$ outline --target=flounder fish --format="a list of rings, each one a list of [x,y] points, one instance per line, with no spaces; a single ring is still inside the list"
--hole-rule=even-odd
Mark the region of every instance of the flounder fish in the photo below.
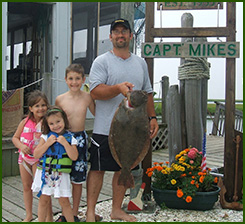
[[[108,137],[111,153],[115,160],[121,168],[121,173],[118,180],[118,185],[123,185],[128,188],[134,187],[134,182],[133,177],[130,170],[137,166],[144,158],[148,151],[150,144],[150,130],[149,121],[147,113],[147,106],[148,94],[144,91],[140,90],[136,90],[127,93],[127,98],[123,99],[116,111],[113,118],[110,129],[109,138]]]

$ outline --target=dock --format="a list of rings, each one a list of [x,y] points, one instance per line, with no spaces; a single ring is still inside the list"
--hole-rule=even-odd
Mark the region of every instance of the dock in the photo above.
[[[2,178],[2,222],[21,222],[25,217],[25,211],[23,199],[22,186],[21,178],[18,174],[18,176],[14,176],[6,177]],[[209,135],[207,138],[207,154],[206,152],[207,160],[207,167],[211,168],[223,167],[224,157],[224,138],[216,136]],[[104,177],[104,181],[102,189],[99,197],[98,202],[106,201],[112,199],[112,188],[111,184],[113,172],[106,172]],[[169,157],[167,148],[153,151],[152,156],[152,162],[167,162]],[[38,198],[34,193],[33,204],[33,218],[36,219],[37,218]],[[53,213],[55,214],[60,213],[61,209],[57,199],[52,199]],[[83,185],[83,190],[80,205],[82,207],[86,206],[86,181]]]

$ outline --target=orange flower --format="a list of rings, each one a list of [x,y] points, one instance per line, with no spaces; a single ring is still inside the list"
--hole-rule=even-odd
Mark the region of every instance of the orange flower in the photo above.
[[[163,169],[161,166],[156,166],[156,168],[159,172],[160,171]]]
[[[191,196],[187,196],[185,200],[186,200],[187,204],[188,203],[192,202],[192,197]]]
[[[199,182],[202,183],[203,183],[204,179],[204,176],[202,176],[199,178]]]
[[[152,177],[153,173],[154,172],[149,172],[148,175],[148,177]]]
[[[205,172],[199,172],[198,175],[201,176],[208,174]]]
[[[150,171],[154,171],[156,168],[156,166],[152,167]]]
[[[214,183],[217,183],[218,182],[218,178],[216,176],[214,179]]]
[[[154,168],[148,168],[146,172],[147,175],[149,172],[153,172]]]
[[[177,192],[177,197],[181,198],[183,195],[183,191],[180,189],[178,189]]]
[[[147,169],[146,173],[149,177],[153,177],[153,185],[157,186],[161,186],[162,189],[173,189],[173,186],[175,186],[174,189],[177,189],[176,196],[189,203],[193,202],[193,196],[195,196],[196,192],[205,192],[212,191],[212,183],[217,183],[218,178],[212,177],[208,168],[204,171],[202,171],[201,166],[202,157],[198,150],[190,146],[190,147],[182,151],[174,157],[176,161],[171,164],[167,161],[161,162],[155,162],[151,169]],[[187,154],[192,151],[196,153],[194,160],[193,158],[194,163],[190,165],[190,159]]]

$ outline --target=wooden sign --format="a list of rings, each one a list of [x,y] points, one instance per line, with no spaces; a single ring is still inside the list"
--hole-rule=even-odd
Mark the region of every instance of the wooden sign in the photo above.
[[[141,51],[142,57],[147,58],[181,58],[194,57],[217,58],[239,58],[239,52],[240,42],[183,42],[185,43],[177,42],[162,42],[160,43],[143,43]]]
[[[219,5],[219,9],[223,9],[223,2],[158,2],[157,5],[157,9],[160,10],[162,6],[162,10],[194,10],[211,9],[218,9],[218,3]]]

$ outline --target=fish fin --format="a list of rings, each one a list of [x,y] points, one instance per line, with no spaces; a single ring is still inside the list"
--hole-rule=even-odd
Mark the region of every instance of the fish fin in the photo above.
[[[122,185],[126,187],[127,188],[134,188],[135,184],[134,183],[134,179],[130,171],[131,170],[125,169],[127,168],[122,168],[121,173],[118,179],[118,185]]]

